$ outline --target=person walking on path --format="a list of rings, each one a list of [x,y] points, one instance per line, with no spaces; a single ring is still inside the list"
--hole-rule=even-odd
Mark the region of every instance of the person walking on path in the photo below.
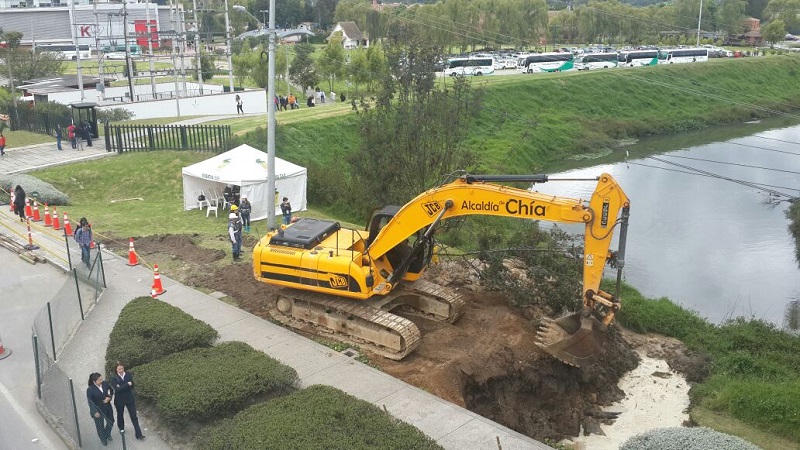
[[[25,215],[26,193],[20,185],[17,185],[14,190],[14,199],[15,213],[20,216],[20,221],[23,222],[25,221]]]
[[[111,401],[113,396],[113,392],[110,386],[102,377],[100,373],[95,372],[90,375],[86,394],[91,416],[95,423],[98,435],[103,445],[106,446],[108,441],[113,440],[110,434],[114,424],[113,411],[111,405]]]
[[[287,197],[284,197],[282,202],[280,206],[282,212],[284,225],[288,225],[291,223],[292,213],[292,208],[290,203]]]
[[[145,437],[142,433],[138,420],[133,390],[134,388],[133,376],[130,372],[126,372],[123,364],[117,361],[114,373],[111,378],[111,385],[114,391],[114,404],[116,408],[117,425],[120,431],[124,431],[125,426],[124,419],[124,410],[126,406],[131,420],[134,427],[136,439],[144,441]]]
[[[62,145],[63,131],[60,125],[61,124],[57,124],[55,130],[55,136],[57,140],[57,148],[60,152],[62,149]]]
[[[75,136],[75,127],[74,123],[70,123],[70,124],[67,128],[68,138],[70,142],[72,150],[77,148],[77,144]]]
[[[90,253],[92,238],[92,230],[87,220],[84,216],[80,220],[78,229],[74,232],[74,237],[81,249],[81,259],[87,268],[91,268],[91,260]]]
[[[239,94],[237,94],[235,98],[236,102],[237,110],[237,115],[239,114],[243,114],[243,103]]]
[[[252,208],[251,204],[247,198],[246,194],[242,194],[240,197],[240,203],[239,210],[242,222],[243,227],[245,232],[250,232],[250,217]]]
[[[228,228],[228,232],[232,245],[232,253],[234,261],[238,261],[241,247],[242,239],[242,228],[241,223],[238,216],[234,213],[230,213],[229,216]]]
[[[0,156],[5,156],[6,137],[5,137],[1,131],[0,132]]]

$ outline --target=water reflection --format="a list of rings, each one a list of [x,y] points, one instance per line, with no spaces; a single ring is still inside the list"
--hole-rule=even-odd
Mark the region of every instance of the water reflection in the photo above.
[[[614,176],[632,201],[625,276],[627,281],[649,297],[665,296],[715,323],[731,317],[742,316],[760,318],[782,326],[787,302],[800,298],[800,270],[794,259],[794,243],[787,229],[788,222],[784,214],[789,204],[768,205],[765,191],[719,179],[680,172],[685,170],[643,157],[642,149],[633,149],[629,164],[623,162],[553,174],[551,178],[566,177],[592,177],[606,171]],[[685,148],[663,154],[660,158],[734,179],[783,187],[779,191],[793,195],[800,193],[800,176],[796,172],[800,172],[800,125],[777,130],[761,131],[757,135],[789,142],[764,139],[754,136]],[[594,188],[593,183],[551,182],[538,188],[544,192],[571,197],[588,198]],[[678,159],[675,155],[735,164],[721,164],[707,161]],[[756,169],[748,165],[781,169],[785,172]],[[768,149],[789,151],[781,154]],[[570,231],[581,232],[579,227]]]

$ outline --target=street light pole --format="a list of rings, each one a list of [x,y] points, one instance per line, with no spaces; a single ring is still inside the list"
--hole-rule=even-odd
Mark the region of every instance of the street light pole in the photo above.
[[[195,62],[196,66],[198,83],[199,91],[199,95],[202,96],[203,94],[203,85],[202,74],[201,61],[200,46],[199,33],[200,25],[198,20],[196,0],[193,0],[193,8],[195,27],[194,44],[195,42]]]
[[[227,60],[228,66],[229,82],[230,92],[234,92],[234,82],[232,62],[232,49],[231,32],[229,13],[228,0],[225,0],[224,4],[225,12],[226,34],[226,46]]]

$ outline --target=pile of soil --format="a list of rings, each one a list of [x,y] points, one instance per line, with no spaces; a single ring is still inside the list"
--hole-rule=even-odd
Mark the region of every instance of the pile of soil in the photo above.
[[[624,397],[617,384],[623,374],[637,366],[639,357],[616,326],[607,331],[606,344],[597,364],[580,369],[562,363],[534,346],[540,312],[510,306],[501,292],[484,291],[471,268],[449,261],[430,270],[426,275],[427,280],[458,290],[467,302],[466,313],[454,324],[440,322],[405,311],[397,312],[415,323],[424,336],[417,350],[400,362],[373,356],[369,360],[386,373],[538,440],[556,440],[580,434],[582,425],[588,431],[599,430],[598,423],[609,423],[611,419],[601,408]],[[275,287],[254,280],[248,253],[239,263],[224,264],[220,261],[230,257],[230,253],[198,247],[193,236],[153,236],[136,239],[136,251],[145,258],[161,254],[181,261],[179,273],[165,273],[187,285],[223,292],[236,301],[239,307],[265,319],[270,319],[264,304],[266,297]],[[624,335],[636,345],[648,344],[670,359],[676,360],[686,355],[679,344],[655,345],[653,337],[639,338],[629,332]],[[244,249],[252,248],[256,238],[247,234]],[[313,328],[301,332],[313,333]],[[693,361],[683,362],[692,367]]]

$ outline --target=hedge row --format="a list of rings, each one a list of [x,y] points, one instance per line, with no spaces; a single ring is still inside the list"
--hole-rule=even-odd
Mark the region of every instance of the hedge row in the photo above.
[[[106,373],[112,373],[115,361],[120,361],[127,367],[133,369],[171,354],[198,347],[210,347],[219,335],[214,328],[173,306],[150,297],[139,297],[129,302],[123,309],[111,333],[106,355]]]
[[[414,427],[396,419],[372,404],[356,398],[329,386],[316,385],[283,397],[252,406],[233,417],[201,431],[195,439],[195,448],[199,450],[237,449],[241,450],[292,449],[323,448],[327,450],[408,449],[422,450],[442,448],[433,440]]]
[[[2,202],[7,204],[9,199],[10,194],[17,185],[21,186],[26,193],[27,197],[35,196],[40,205],[46,203],[51,206],[58,205],[69,205],[69,197],[64,193],[60,191],[51,184],[43,181],[33,176],[25,174],[0,174],[0,186],[2,197]]]
[[[136,368],[137,392],[140,397],[152,403],[155,407],[159,417],[174,426],[180,426],[193,422],[206,422],[235,413],[251,403],[262,400],[269,396],[281,395],[292,391],[298,380],[296,370],[241,342],[225,342],[211,348],[197,348],[173,354]]]

